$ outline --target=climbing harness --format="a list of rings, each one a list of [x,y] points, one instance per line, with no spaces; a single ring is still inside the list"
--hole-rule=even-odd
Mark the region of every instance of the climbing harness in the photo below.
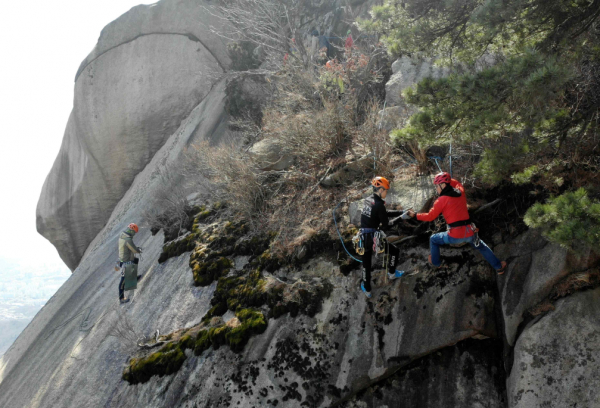
[[[474,234],[473,237],[473,244],[475,247],[479,247],[481,241],[478,232],[479,232],[479,228],[477,228],[474,222],[473,222],[469,219],[465,220],[463,220],[454,222],[449,224],[447,224],[447,229],[450,230],[457,227],[466,226],[470,227]]]

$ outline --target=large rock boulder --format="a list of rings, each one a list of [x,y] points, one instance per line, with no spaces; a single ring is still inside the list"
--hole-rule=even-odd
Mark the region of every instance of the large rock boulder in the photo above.
[[[402,96],[402,92],[406,89],[413,86],[425,78],[431,78],[438,79],[450,74],[450,69],[446,67],[435,66],[433,59],[413,58],[404,55],[392,64],[393,75],[386,84],[386,105],[389,107],[406,105]],[[415,111],[407,112],[411,115]]]
[[[498,246],[495,250],[497,256],[501,259],[507,259],[509,263],[506,273],[498,279],[498,283],[504,320],[506,340],[509,345],[513,345],[518,334],[518,328],[524,318],[525,312],[543,301],[551,292],[554,286],[562,279],[572,273],[586,270],[598,264],[598,257],[588,249],[582,256],[577,256],[556,244],[549,243],[537,230],[529,230],[509,243]]]
[[[373,165],[374,159],[372,154],[370,154],[348,163],[341,168],[325,178],[319,183],[325,187],[329,187],[347,185],[351,183],[366,172]]]
[[[164,0],[151,6],[137,6],[105,28],[95,48],[82,64],[76,76],[74,106],[68,122],[60,152],[44,185],[37,207],[37,230],[54,244],[61,257],[72,270],[76,267],[89,244],[104,226],[115,206],[131,185],[135,176],[144,168],[181,122],[208,94],[217,75],[221,74],[230,62],[223,41],[207,27],[216,20],[206,11],[210,3],[190,0]]]
[[[514,350],[514,364],[507,384],[509,407],[514,408],[542,407],[549,408],[578,407],[595,408],[600,407],[600,359],[599,355],[600,347],[600,288],[578,293],[556,302],[556,309],[529,325],[517,341]]]
[[[274,139],[263,139],[252,146],[249,150],[249,152],[257,166],[262,170],[275,170],[277,171],[286,169],[293,165],[294,161],[294,157],[285,153],[284,148],[278,140]]]

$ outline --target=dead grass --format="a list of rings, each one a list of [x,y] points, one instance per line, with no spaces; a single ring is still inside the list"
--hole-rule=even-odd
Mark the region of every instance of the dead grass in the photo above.
[[[274,84],[275,96],[264,108],[260,130],[250,125],[252,136],[245,139],[253,141],[271,139],[283,148],[282,154],[294,157],[294,166],[282,171],[264,171],[252,155],[248,154],[243,143],[212,146],[207,142],[196,145],[188,153],[201,175],[211,181],[210,192],[214,199],[227,201],[234,214],[244,218],[258,231],[278,233],[271,250],[276,254],[289,254],[323,230],[332,229],[331,209],[353,188],[364,189],[374,175],[392,176],[393,149],[386,131],[381,130],[379,114],[382,105],[375,99],[365,99],[363,76],[370,73],[368,58],[356,58],[355,71],[349,72],[346,65],[337,64],[332,72],[323,67],[320,76],[290,66],[268,79]],[[319,184],[324,177],[367,155],[375,157],[350,183],[340,188],[324,188]],[[338,79],[348,84],[340,88]],[[355,82],[360,89],[347,85]],[[244,126],[238,126],[243,132]]]
[[[551,295],[551,299],[554,300],[571,295],[573,293],[588,288],[594,287],[600,284],[600,270],[591,270],[584,272],[576,273],[569,276],[557,284],[554,288]]]
[[[532,316],[536,316],[555,310],[555,309],[554,305],[548,300],[546,300],[529,310],[529,312]]]
[[[575,273],[568,276],[554,286],[549,296],[541,302],[528,310],[529,314],[532,316],[536,316],[555,310],[553,303],[557,300],[571,295],[579,291],[594,288],[600,286],[600,269],[592,269],[587,271]]]

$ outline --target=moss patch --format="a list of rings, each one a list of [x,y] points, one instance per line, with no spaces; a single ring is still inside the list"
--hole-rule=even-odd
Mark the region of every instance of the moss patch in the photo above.
[[[252,336],[264,332],[267,327],[267,318],[277,318],[289,312],[292,317],[302,313],[313,317],[321,308],[323,299],[331,294],[332,286],[326,279],[314,278],[289,284],[272,277],[265,277],[262,272],[279,268],[283,265],[291,266],[303,263],[311,257],[332,247],[332,240],[329,234],[323,231],[314,235],[303,244],[307,247],[304,259],[274,257],[269,249],[276,233],[248,236],[248,227],[242,222],[225,222],[203,225],[202,221],[212,216],[215,205],[211,210],[199,207],[190,234],[164,246],[159,262],[188,251],[192,252],[189,262],[196,286],[206,286],[217,280],[217,286],[211,302],[212,306],[202,319],[201,324],[179,335],[169,335],[164,338],[173,340],[158,351],[143,358],[133,358],[123,374],[124,379],[133,384],[147,381],[154,375],[162,376],[173,373],[181,367],[186,357],[184,351],[190,348],[198,356],[211,347],[215,349],[225,345],[235,352],[240,352]],[[245,270],[232,276],[231,271],[234,265],[231,256],[251,256]],[[237,317],[225,324],[220,317],[229,310],[234,311]]]
[[[193,268],[192,267],[193,273],[194,281],[197,286],[206,286],[211,284],[214,280],[219,278],[219,277],[227,274],[234,263],[229,259],[224,257],[220,257],[216,259],[211,259],[204,262],[196,262]]]
[[[185,212],[191,214],[185,228],[192,232],[184,237],[180,238],[175,234],[165,231],[165,244],[162,252],[159,258],[159,263],[162,263],[169,259],[180,255],[186,252],[193,251],[196,247],[197,243],[207,239],[215,228],[204,231],[200,228],[200,224],[206,221],[213,216],[217,215],[222,209],[227,207],[223,204],[218,202],[209,207],[203,206],[194,206]]]
[[[267,303],[270,308],[268,317],[277,318],[288,313],[293,317],[302,314],[312,317],[321,310],[323,299],[329,296],[333,290],[333,286],[329,281],[322,279],[315,279],[309,282],[307,281],[298,281],[291,285],[285,284],[281,286],[275,287],[268,292],[267,299]]]
[[[242,222],[235,223],[225,222],[216,227],[207,229],[196,237],[196,244],[190,258],[190,266],[193,271],[194,281],[197,286],[206,286],[228,274],[233,266],[233,262],[228,257],[235,255],[261,256],[266,252],[275,234],[269,233],[247,237],[248,227]]]
[[[162,376],[171,374],[177,372],[181,367],[186,359],[184,350],[189,347],[192,343],[189,336],[186,336],[178,342],[173,342],[166,345],[156,352],[144,358],[135,358],[131,359],[129,364],[123,373],[122,378],[131,384],[144,383],[148,381],[154,375]]]
[[[240,352],[244,347],[252,335],[263,333],[267,327],[267,323],[265,317],[262,312],[260,312],[250,309],[242,309],[236,312],[236,317],[240,320],[241,325],[230,329],[226,334],[225,338],[232,351],[236,352]]]

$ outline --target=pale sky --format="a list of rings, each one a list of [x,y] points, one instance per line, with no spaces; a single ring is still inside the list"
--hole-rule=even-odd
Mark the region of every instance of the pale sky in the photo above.
[[[32,266],[64,266],[53,246],[37,233],[35,211],[43,183],[59,150],[63,135],[73,103],[74,87],[74,77],[81,62],[94,47],[103,27],[136,5],[141,4],[140,0],[33,0],[4,2],[0,12],[0,184],[2,194],[0,201],[0,211],[2,223],[0,237],[0,269],[4,260],[12,260]]]

